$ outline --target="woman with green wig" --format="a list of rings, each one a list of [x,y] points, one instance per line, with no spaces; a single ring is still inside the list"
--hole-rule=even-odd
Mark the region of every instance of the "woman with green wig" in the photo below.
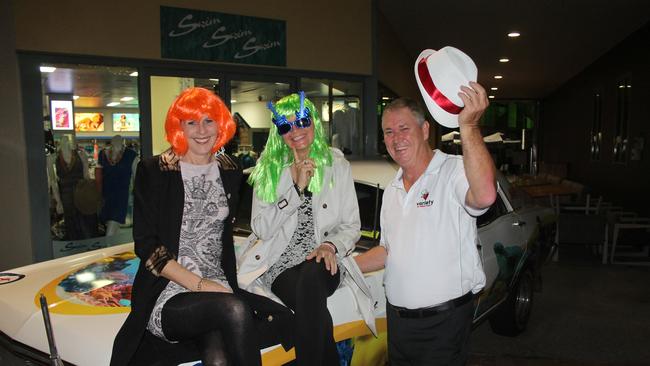
[[[345,258],[351,253],[360,235],[360,223],[358,205],[349,163],[340,151],[329,147],[315,106],[301,92],[281,98],[276,104],[268,103],[273,123],[265,149],[249,179],[254,188],[251,227],[259,242],[245,253],[239,264],[239,283],[250,290],[257,292],[263,291],[274,299],[279,300],[295,312],[295,332],[296,364],[301,365],[338,365],[339,361],[333,334],[332,319],[327,307],[327,299],[338,288]]]

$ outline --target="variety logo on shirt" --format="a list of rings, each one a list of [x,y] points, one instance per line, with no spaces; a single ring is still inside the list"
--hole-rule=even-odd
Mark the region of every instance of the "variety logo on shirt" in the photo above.
[[[428,207],[432,205],[434,201],[429,199],[429,193],[426,189],[420,193],[421,201],[417,202],[417,207],[420,208],[424,207]]]

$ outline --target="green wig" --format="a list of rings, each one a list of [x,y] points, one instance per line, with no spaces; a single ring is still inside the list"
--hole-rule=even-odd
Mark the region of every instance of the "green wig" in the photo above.
[[[281,175],[284,168],[290,166],[294,161],[294,156],[292,151],[285,143],[283,139],[279,134],[276,125],[272,124],[265,148],[247,182],[254,187],[258,198],[265,202],[274,202],[277,198],[276,190]],[[332,166],[332,155],[328,144],[326,140],[324,130],[318,113],[313,103],[305,97],[304,106],[309,109],[314,131],[314,140],[310,147],[309,157],[314,161],[316,168],[308,186],[309,191],[316,194],[321,191],[323,184],[324,166]],[[300,108],[300,95],[295,93],[284,97],[275,104],[275,109],[277,113],[288,118],[295,115]]]

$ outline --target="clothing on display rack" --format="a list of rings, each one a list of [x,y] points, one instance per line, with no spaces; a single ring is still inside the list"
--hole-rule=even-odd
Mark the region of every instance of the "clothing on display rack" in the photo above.
[[[95,173],[98,186],[102,192],[103,203],[100,215],[100,219],[107,224],[106,235],[111,235],[115,233],[120,224],[124,224],[126,219],[129,200],[130,187],[134,169],[137,164],[137,154],[134,150],[124,147],[120,136],[118,135],[112,139],[111,146],[101,151],[96,168]]]
[[[75,206],[75,190],[78,184],[88,177],[88,168],[85,153],[73,147],[69,138],[65,137],[61,140],[61,145],[57,155],[55,164],[56,172],[55,172],[58,185],[58,199],[57,206],[60,205],[63,210],[64,226],[65,233],[62,239],[69,240],[87,239],[96,236],[97,232],[97,220],[96,213],[88,214],[84,214]]]

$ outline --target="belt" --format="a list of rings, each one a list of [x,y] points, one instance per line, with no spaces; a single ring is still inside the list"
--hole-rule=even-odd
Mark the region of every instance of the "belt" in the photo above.
[[[461,306],[473,299],[473,295],[471,291],[462,296],[442,303],[431,307],[414,309],[410,309],[393,305],[388,302],[387,303],[400,318],[423,318],[432,316]]]

